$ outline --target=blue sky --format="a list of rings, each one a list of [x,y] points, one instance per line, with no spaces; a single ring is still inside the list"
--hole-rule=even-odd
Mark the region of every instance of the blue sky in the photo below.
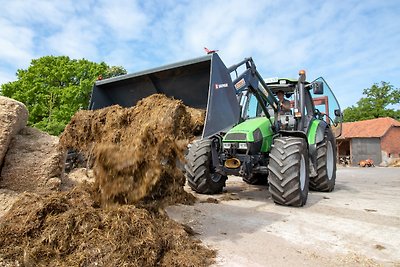
[[[155,1],[115,0],[111,1],[25,0],[0,0],[0,84],[15,80],[16,69],[26,69],[32,59],[47,55],[66,55],[72,58],[85,58],[92,61],[124,66],[130,73],[204,55],[203,46],[219,50],[219,54],[227,66],[234,64],[246,57],[252,56],[261,74],[265,77],[297,77],[298,69],[306,69],[309,81],[322,75],[333,89],[342,107],[354,105],[362,95],[362,90],[382,81],[386,81],[399,88],[400,82],[400,0],[266,0],[250,1],[226,0],[206,1],[202,0],[184,1],[161,0]]]

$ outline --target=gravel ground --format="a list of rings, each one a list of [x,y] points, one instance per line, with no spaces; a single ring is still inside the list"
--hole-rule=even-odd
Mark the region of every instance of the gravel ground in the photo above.
[[[236,177],[229,177],[225,193],[211,196],[196,195],[200,201],[193,206],[173,206],[166,209],[171,218],[192,227],[204,244],[218,250],[217,266],[384,266],[400,266],[400,168],[338,168],[335,191],[328,193],[310,192],[307,204],[301,208],[292,208],[280,206],[274,204],[266,186],[249,186]]]

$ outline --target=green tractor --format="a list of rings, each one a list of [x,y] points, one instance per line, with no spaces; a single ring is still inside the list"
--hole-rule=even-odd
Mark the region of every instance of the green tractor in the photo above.
[[[299,80],[273,78],[265,81],[261,79],[251,58],[231,68],[230,71],[234,71],[243,64],[247,67],[245,72],[233,80],[240,109],[240,120],[234,127],[211,137],[196,141],[190,146],[185,167],[187,181],[191,188],[198,193],[212,194],[221,192],[229,175],[241,176],[246,183],[253,184],[268,184],[270,192],[275,203],[290,206],[302,206],[306,203],[309,189],[318,191],[329,192],[334,189],[336,176],[336,145],[332,125],[340,133],[341,114],[339,105],[331,90],[323,78],[319,78],[311,83],[307,82],[304,71],[300,71]],[[285,110],[275,96],[279,93],[290,99],[285,100],[289,106]],[[336,117],[333,121],[330,116],[331,114]],[[322,113],[318,108],[324,108]]]
[[[334,190],[336,175],[336,149],[334,132],[341,134],[341,112],[337,100],[323,78],[307,83],[304,71],[300,72],[298,80],[276,78],[264,80],[258,72],[252,58],[247,58],[237,64],[227,68],[216,52],[206,56],[176,63],[140,72],[116,77],[96,82],[93,88],[90,109],[97,109],[116,104],[127,107],[135,105],[140,99],[155,93],[160,93],[182,100],[187,106],[207,110],[202,135],[189,145],[184,171],[188,184],[194,191],[204,194],[221,193],[229,174],[241,176],[245,182],[252,184],[267,183],[273,199],[278,204],[290,206],[303,206],[306,202],[309,189],[328,192]],[[279,92],[287,97],[285,109],[276,96]]]

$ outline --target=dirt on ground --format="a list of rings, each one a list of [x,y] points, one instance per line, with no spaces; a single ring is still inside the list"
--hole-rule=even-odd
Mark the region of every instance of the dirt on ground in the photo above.
[[[400,267],[400,196],[400,168],[389,167],[381,168],[338,167],[335,190],[329,193],[310,191],[306,205],[301,208],[286,207],[274,204],[267,186],[245,184],[240,177],[229,176],[223,193],[211,196],[195,194],[199,201],[193,206],[181,205],[171,206],[166,209],[170,217],[177,221],[188,225],[196,232],[203,243],[218,250],[215,266],[231,266],[235,267],[250,266],[330,266],[335,267],[352,266],[387,266]]]
[[[400,159],[395,159],[397,160],[393,160],[389,165],[389,166],[394,167],[400,167]]]
[[[5,189],[0,189],[0,218],[9,210],[17,199],[18,199],[19,195],[17,192],[11,190]]]
[[[193,232],[190,227],[172,221],[163,210],[166,205],[174,203],[194,203],[194,197],[183,189],[185,179],[179,168],[183,160],[183,151],[190,139],[201,131],[205,112],[186,108],[181,101],[170,99],[162,95],[153,95],[139,102],[135,107],[127,108],[115,106],[95,111],[80,111],[74,116],[61,137],[60,142],[62,149],[73,149],[84,154],[93,171],[81,169],[62,178],[61,192],[46,193],[40,192],[22,194],[7,213],[0,220],[0,264],[11,266],[164,266],[209,266],[214,260],[215,252],[203,246],[191,236]],[[23,152],[33,156],[35,151]],[[81,179],[90,181],[81,183]]]
[[[65,192],[51,194],[46,196],[30,193],[26,193],[17,201],[9,212],[1,219],[0,234],[1,253],[3,258],[17,260],[22,266],[206,266],[213,262],[215,252],[202,247],[200,242],[191,238],[182,225],[171,220],[165,215],[131,205],[114,205],[102,208],[94,201],[96,193],[91,186],[81,186]]]

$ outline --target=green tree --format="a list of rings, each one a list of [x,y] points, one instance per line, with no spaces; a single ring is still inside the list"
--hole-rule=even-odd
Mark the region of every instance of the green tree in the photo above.
[[[355,121],[371,119],[382,117],[391,117],[400,120],[400,111],[388,107],[391,105],[395,105],[400,103],[400,88],[395,88],[389,83],[382,81],[380,85],[376,83],[369,88],[363,90],[363,94],[366,97],[363,97],[358,101],[356,106],[352,106],[347,108],[343,111],[344,115],[344,121],[348,122]]]
[[[113,77],[127,74],[127,72],[123,67],[119,66],[112,66],[108,68],[105,73],[102,77],[104,79]]]
[[[38,59],[32,60],[30,65],[27,70],[19,69],[17,72],[17,80],[2,85],[0,94],[4,96],[12,98],[22,102],[26,105],[29,111],[28,125],[35,127],[54,135],[57,135],[61,133],[72,116],[77,110],[86,108],[90,99],[91,90],[96,79],[100,76],[106,76],[110,77],[127,72],[121,67],[110,67],[103,62],[99,63],[91,62],[85,59],[75,60],[65,56],[45,56]]]

